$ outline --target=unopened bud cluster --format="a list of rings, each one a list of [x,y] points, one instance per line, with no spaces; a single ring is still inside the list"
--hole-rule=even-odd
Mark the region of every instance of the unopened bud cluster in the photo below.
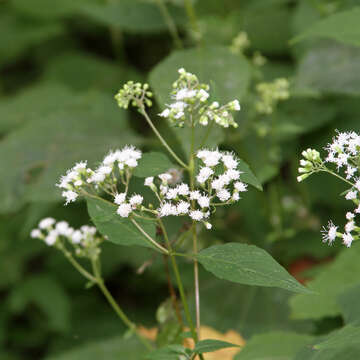
[[[298,170],[300,174],[296,179],[300,182],[304,180],[313,173],[321,170],[323,166],[323,162],[318,151],[309,148],[309,149],[303,151],[301,155],[305,158],[300,160],[300,166]]]
[[[75,229],[69,226],[69,224],[65,221],[56,222],[56,220],[48,216],[40,221],[37,228],[31,231],[31,237],[39,239],[45,242],[49,246],[54,246],[63,251],[69,251],[69,245],[76,255],[80,257],[86,257],[92,259],[94,259],[98,257],[100,253],[100,245],[104,240],[103,236],[98,235],[95,227],[84,225],[79,229]]]
[[[128,81],[118,92],[115,96],[117,102],[119,107],[126,109],[131,105],[134,107],[143,108],[145,104],[146,106],[151,107],[152,103],[151,99],[153,95],[151,91],[149,91],[149,86],[147,83],[143,84],[136,82],[136,83],[132,81]]]
[[[283,78],[279,78],[271,82],[266,82],[260,83],[255,87],[259,95],[260,99],[256,102],[255,107],[258,113],[267,115],[272,113],[278,102],[288,99],[290,97],[289,88],[289,83],[287,79]]]
[[[192,126],[198,124],[205,126],[213,121],[217,124],[223,127],[227,127],[232,126],[236,128],[238,126],[233,117],[232,112],[240,110],[240,105],[238,100],[234,100],[222,106],[216,101],[208,102],[210,86],[206,84],[201,84],[196,76],[182,68],[178,70],[180,76],[173,84],[173,91],[170,93],[174,101],[165,108],[159,115],[160,116],[169,119],[174,126],[182,127],[185,125]]]
[[[316,171],[324,171],[337,176],[347,183],[350,187],[345,193],[345,198],[350,201],[356,206],[353,212],[346,212],[346,223],[344,227],[344,232],[338,231],[338,226],[335,226],[331,220],[327,226],[322,229],[323,241],[332,244],[338,237],[349,248],[353,241],[359,239],[360,229],[356,224],[356,217],[360,212],[360,180],[359,176],[360,144],[360,135],[355,132],[338,132],[331,142],[325,148],[327,155],[323,162],[319,153],[315,150],[309,149],[303,152],[304,159],[300,163],[302,167],[299,168],[300,175],[297,181],[301,181]],[[334,170],[327,167],[326,163],[336,165]]]
[[[232,40],[232,43],[230,47],[230,51],[234,54],[236,54],[243,53],[245,49],[249,47],[251,43],[246,32],[242,31]]]

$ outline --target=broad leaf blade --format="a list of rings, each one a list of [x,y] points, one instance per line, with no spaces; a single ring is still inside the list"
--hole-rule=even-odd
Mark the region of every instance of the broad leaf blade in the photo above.
[[[202,340],[197,343],[196,344],[194,349],[193,352],[199,354],[210,352],[213,352],[222,349],[232,347],[239,347],[239,345],[234,344],[224,341],[222,341],[214,339],[204,339],[206,340]]]
[[[227,243],[229,244],[212,246],[203,250],[196,256],[199,262],[209,271],[219,278],[243,284],[252,285],[283,288],[287,290],[302,293],[312,293],[303,286],[295,279],[264,250],[252,245],[233,243]]]
[[[240,159],[238,168],[244,173],[242,175],[241,173],[240,179],[244,182],[253,186],[262,192],[263,188],[260,182],[254,174],[247,163],[241,159]]]
[[[104,235],[108,236],[108,240],[116,244],[121,245],[132,246],[134,245],[154,248],[131,222],[128,218],[122,218],[116,214],[116,205],[102,200],[89,198],[87,201],[89,215],[99,231]],[[154,223],[140,219],[137,221],[147,234],[154,238],[156,229]]]
[[[142,158],[139,160],[138,165],[134,171],[134,176],[140,177],[144,177],[155,176],[165,172],[170,169],[174,167],[174,164],[170,161],[168,157],[162,153],[156,152],[150,152],[142,155]]]

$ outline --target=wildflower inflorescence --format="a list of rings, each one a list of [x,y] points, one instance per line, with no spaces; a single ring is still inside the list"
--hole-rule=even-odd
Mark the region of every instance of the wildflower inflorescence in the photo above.
[[[153,95],[151,91],[149,91],[149,86],[147,83],[143,84],[136,82],[136,83],[132,81],[128,81],[118,92],[115,96],[117,102],[119,107],[122,108],[127,109],[130,103],[133,107],[137,107],[142,108],[144,104],[151,108],[152,104],[151,99]]]
[[[346,182],[350,187],[345,193],[345,199],[352,201],[355,205],[355,209],[346,213],[346,223],[344,228],[344,232],[338,232],[338,226],[334,225],[332,221],[329,222],[328,226],[323,228],[323,241],[332,244],[336,238],[341,238],[344,244],[349,248],[353,241],[359,239],[360,229],[356,224],[355,219],[360,212],[360,179],[359,175],[360,153],[360,135],[355,132],[338,132],[332,142],[325,147],[328,156],[323,160],[318,151],[311,149],[306,150],[302,154],[304,158],[300,162],[298,181],[302,181],[315,172],[323,171],[332,174]],[[326,164],[331,164],[336,165],[334,170],[327,167]]]
[[[74,251],[75,255],[82,257],[87,257],[93,259],[97,258],[100,253],[99,245],[104,241],[104,237],[100,236],[97,232],[96,228],[91,226],[85,225],[81,226],[80,229],[75,229],[69,226],[69,224],[65,221],[56,222],[56,220],[48,216],[40,221],[37,228],[31,231],[31,237],[39,239],[45,242],[49,246],[54,246],[63,251],[67,252],[68,245],[70,245]]]
[[[240,110],[240,105],[238,100],[234,100],[222,106],[216,101],[210,102],[208,101],[210,94],[209,95],[210,85],[200,83],[196,75],[192,74],[182,68],[178,70],[180,76],[173,84],[172,98],[173,102],[166,107],[159,115],[160,116],[169,119],[174,126],[183,127],[184,125],[193,126],[197,124],[204,126],[208,125],[212,121],[223,127],[227,127],[232,126],[236,128],[238,126],[233,117],[232,112]]]
[[[279,78],[271,82],[266,82],[260,83],[255,87],[259,95],[260,99],[256,102],[255,106],[258,113],[267,115],[272,113],[278,102],[288,99],[290,95],[289,90],[289,83],[287,79],[283,78]]]
[[[58,186],[64,189],[63,194],[66,200],[66,204],[75,200],[80,196],[111,197],[111,201],[117,206],[116,212],[120,217],[125,218],[150,214],[154,219],[166,216],[188,216],[193,220],[203,222],[207,229],[212,228],[208,220],[212,210],[217,206],[230,204],[240,199],[239,193],[247,190],[247,185],[240,180],[241,171],[237,169],[240,161],[232,153],[206,149],[199,150],[196,155],[201,165],[196,176],[198,187],[191,190],[189,185],[183,182],[177,182],[180,176],[175,175],[176,181],[174,181],[174,169],[160,174],[155,177],[147,177],[143,185],[148,187],[154,192],[159,203],[155,210],[153,204],[144,204],[144,197],[140,194],[129,194],[129,185],[134,169],[142,155],[141,151],[132,146],[127,146],[122,149],[110,152],[95,171],[88,168],[86,162],[79,163],[69,170],[66,175],[62,177]]]

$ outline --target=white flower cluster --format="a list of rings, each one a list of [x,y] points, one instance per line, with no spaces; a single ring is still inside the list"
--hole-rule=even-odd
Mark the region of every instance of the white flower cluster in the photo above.
[[[168,105],[166,109],[161,112],[159,116],[167,118],[176,126],[183,127],[187,121],[189,126],[199,123],[205,127],[211,120],[219,125],[225,127],[231,126],[236,127],[238,126],[234,120],[231,111],[240,111],[240,105],[238,100],[231,101],[225,105],[221,106],[215,101],[210,104],[208,102],[210,85],[199,83],[198,77],[182,68],[178,70],[180,77],[173,84],[172,97],[175,101]]]
[[[338,231],[338,226],[335,226],[331,220],[327,226],[322,229],[323,241],[332,244],[336,238],[340,238],[347,247],[350,247],[353,241],[359,239],[360,227],[356,226],[355,219],[356,215],[360,213],[360,184],[359,171],[360,149],[360,135],[354,132],[338,132],[331,143],[326,146],[327,155],[324,161],[321,159],[320,154],[316,150],[310,149],[303,152],[304,159],[300,161],[300,166],[299,171],[302,175],[298,176],[298,181],[302,181],[314,172],[323,171],[328,172],[342,179],[351,186],[345,193],[345,198],[352,201],[356,207],[353,212],[347,212],[346,217],[346,222],[343,233]],[[326,163],[337,165],[335,171],[327,168]],[[342,176],[342,171],[345,177]]]
[[[130,104],[135,107],[141,107],[145,103],[148,107],[152,106],[152,101],[149,99],[154,95],[149,90],[149,85],[147,84],[136,83],[132,81],[128,81],[118,92],[115,96],[115,100],[117,101],[119,107],[122,108],[127,109]]]
[[[81,162],[75,165],[74,167],[67,171],[66,175],[62,176],[57,186],[63,189],[62,195],[66,200],[66,204],[73,202],[81,195],[90,190],[100,189],[115,196],[117,192],[117,181],[118,177],[122,183],[127,187],[133,170],[138,165],[138,161],[142,155],[141,151],[132,146],[125,146],[124,149],[112,151],[104,158],[102,162],[96,170],[93,170],[87,167],[87,162]]]
[[[31,238],[37,238],[45,242],[49,246],[56,246],[62,249],[64,245],[64,241],[68,242],[75,248],[75,252],[78,256],[85,255],[87,250],[91,248],[96,248],[104,239],[98,235],[95,227],[85,225],[76,230],[70,226],[66,221],[62,221],[56,222],[56,220],[50,217],[42,219],[39,223],[38,228],[31,230]]]
[[[168,216],[188,216],[193,220],[203,222],[207,229],[211,229],[211,225],[207,220],[211,213],[212,207],[230,204],[240,199],[239,193],[247,190],[247,185],[240,180],[241,171],[237,170],[238,164],[238,160],[233,154],[216,150],[211,150],[203,149],[197,152],[197,156],[205,166],[200,168],[196,178],[201,188],[191,190],[189,186],[185,183],[181,183],[174,187],[169,186],[169,182],[171,175],[167,173],[161,174],[156,178],[152,177],[146,178],[144,184],[152,189],[155,193],[160,203],[156,211],[157,216],[161,217]],[[158,179],[159,185],[155,183]]]

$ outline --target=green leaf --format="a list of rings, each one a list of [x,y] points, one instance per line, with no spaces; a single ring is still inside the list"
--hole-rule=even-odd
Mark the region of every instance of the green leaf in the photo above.
[[[2,35],[0,43],[0,66],[11,62],[28,50],[46,41],[64,33],[64,29],[62,25],[56,22],[48,23],[36,23],[13,16],[5,11],[6,12],[0,14],[0,31]]]
[[[9,298],[9,304],[12,312],[18,314],[25,311],[26,307],[29,303],[34,304],[40,308],[47,316],[50,328],[56,331],[64,331],[68,330],[70,323],[70,301],[69,297],[61,286],[57,283],[56,279],[46,275],[37,275],[29,278],[19,285],[13,288]]]
[[[128,218],[121,218],[116,212],[116,205],[103,200],[88,198],[87,201],[89,214],[93,222],[102,234],[108,236],[108,240],[116,244],[121,245],[131,246],[135,245],[156,248],[150,244],[135,226]],[[136,219],[137,223],[142,227],[147,234],[154,238],[156,234],[156,227],[154,223],[149,221],[145,221],[141,219]]]
[[[114,2],[104,5],[96,4],[85,6],[81,8],[81,13],[86,16],[106,26],[112,26],[129,32],[142,33],[159,32],[167,30],[167,25],[162,13],[157,5],[136,0],[122,0],[119,2]],[[167,9],[176,24],[181,24],[185,22],[184,12],[181,8],[173,6],[167,4]]]
[[[196,343],[193,353],[200,354],[209,352],[213,352],[224,348],[235,347],[239,347],[239,345],[233,344],[228,342],[212,339],[206,339],[200,341]]]
[[[356,345],[360,349],[359,336],[360,338],[360,326],[353,324],[349,324],[337,331],[336,331],[329,336],[326,340],[314,345],[314,348],[318,350],[331,349],[337,349],[343,347],[350,347]]]
[[[326,316],[330,317],[340,315],[341,309],[338,303],[338,297],[353,286],[358,283],[359,280],[357,275],[360,271],[360,264],[358,260],[360,253],[360,247],[356,243],[349,249],[343,249],[334,261],[328,265],[327,269],[321,272],[315,279],[308,282],[309,288],[317,292],[318,296],[308,297],[300,294],[293,296],[290,300],[290,304],[292,311],[292,317],[296,319],[303,319],[310,318],[319,319]]]
[[[131,339],[125,339],[122,337],[117,336],[110,339],[98,341],[80,346],[60,354],[46,357],[45,360],[89,360],[110,359],[108,360],[116,359],[137,360],[141,359],[145,352],[143,346],[136,341]]]
[[[360,46],[360,25],[359,21],[360,15],[360,8],[356,7],[349,10],[333,14],[328,17],[313,24],[304,32],[292,39],[292,43],[295,43],[305,39],[317,37],[334,39],[340,42],[351,45]]]
[[[188,351],[182,345],[174,344],[173,345],[169,345],[163,348],[152,351],[151,353],[146,356],[146,359],[151,360],[177,360],[179,359],[179,355],[185,355],[188,359]]]
[[[219,278],[243,284],[261,286],[283,288],[287,290],[302,293],[312,293],[296,280],[264,250],[252,245],[241,244],[237,243],[228,243],[224,245],[217,245],[209,247],[203,250],[196,256],[198,260],[205,268]]]
[[[163,173],[170,169],[174,167],[174,165],[165,154],[157,152],[150,152],[148,153],[144,153],[138,163],[138,167],[134,171],[133,175],[139,177],[143,177],[154,176]]]
[[[244,56],[231,54],[228,47],[214,47],[200,48],[175,51],[169,56],[161,62],[151,71],[149,79],[150,83],[154,90],[155,97],[163,107],[169,101],[172,88],[172,84],[178,77],[178,69],[182,67],[198,76],[200,82],[210,84],[212,88],[210,92],[212,96],[212,100],[216,100],[223,103],[236,99],[240,100],[245,94],[249,85],[251,73],[251,68]]]
[[[260,335],[255,335],[248,341],[243,349],[235,356],[234,360],[292,360],[297,351],[310,342],[312,338],[311,336],[298,334],[289,332],[282,332],[272,332]]]
[[[241,159],[240,158],[238,169],[243,172],[240,177],[242,181],[253,186],[262,192],[263,188],[260,182],[256,177],[251,170],[249,166],[246,162]]]
[[[302,57],[299,64],[294,86],[294,91],[317,94],[322,93],[334,93],[352,95],[360,95],[360,49],[339,44],[327,43],[328,44],[319,45],[313,48]]]
[[[338,297],[337,304],[338,302],[342,314],[346,323],[349,323],[353,321],[360,321],[360,308],[358,305],[358,300],[360,296],[360,283],[358,283],[352,287],[348,289]]]
[[[111,98],[95,92],[90,92],[83,95],[73,95],[73,101],[65,106],[60,103],[56,106],[54,97],[58,94],[49,94],[42,101],[48,103],[40,107],[39,118],[35,118],[36,110],[35,102],[33,106],[34,111],[32,120],[6,137],[0,144],[0,166],[11,170],[4,173],[0,180],[0,195],[2,199],[1,212],[14,211],[28,201],[42,201],[46,202],[57,201],[61,200],[61,192],[55,186],[60,176],[78,161],[88,160],[91,167],[96,162],[100,161],[111,148],[116,148],[129,143],[137,144],[138,138],[127,129],[126,114],[119,111]],[[23,110],[13,108],[20,114]],[[59,105],[61,109],[55,110]]]

